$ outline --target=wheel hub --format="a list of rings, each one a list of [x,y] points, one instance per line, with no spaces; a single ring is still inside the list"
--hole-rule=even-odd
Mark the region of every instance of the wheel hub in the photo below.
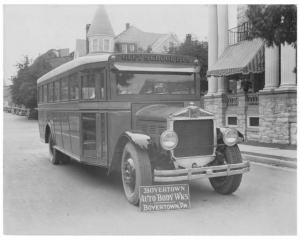
[[[129,188],[132,191],[134,191],[136,178],[136,170],[135,168],[133,159],[129,157],[125,160],[124,165],[123,178],[125,183]]]

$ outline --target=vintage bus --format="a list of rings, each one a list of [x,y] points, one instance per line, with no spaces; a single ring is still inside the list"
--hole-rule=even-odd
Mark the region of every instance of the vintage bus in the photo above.
[[[249,162],[243,162],[237,144],[244,137],[235,129],[217,128],[214,115],[200,108],[200,82],[197,76],[199,69],[198,61],[192,57],[162,54],[104,54],[84,56],[64,64],[44,75],[38,81],[38,112],[40,139],[49,145],[50,160],[54,165],[71,159],[87,164],[107,168],[108,172],[117,171],[121,172],[125,195],[130,203],[135,204],[139,203],[139,186],[144,185],[150,185],[156,182],[173,182],[197,179],[203,177],[209,178],[214,189],[218,192],[224,194],[232,193],[239,187],[243,173],[249,170]]]

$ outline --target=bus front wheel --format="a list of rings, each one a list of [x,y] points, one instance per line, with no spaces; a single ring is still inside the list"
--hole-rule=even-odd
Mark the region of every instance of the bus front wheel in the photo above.
[[[129,142],[125,145],[122,156],[121,170],[123,186],[125,195],[127,199],[131,204],[136,205],[139,203],[139,186],[147,186],[152,185],[152,176],[151,165],[149,157],[147,152],[140,150],[131,143]]]

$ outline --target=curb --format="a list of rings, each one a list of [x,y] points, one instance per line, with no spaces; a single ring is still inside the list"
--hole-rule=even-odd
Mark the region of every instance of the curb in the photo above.
[[[264,156],[254,155],[243,152],[241,152],[243,157],[244,158],[252,162],[256,162],[270,165],[284,167],[292,168],[297,169],[297,161],[294,161],[288,160],[282,157],[283,158],[276,158]]]

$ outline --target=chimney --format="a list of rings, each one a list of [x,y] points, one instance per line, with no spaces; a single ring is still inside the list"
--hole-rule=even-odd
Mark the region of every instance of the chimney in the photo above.
[[[185,39],[186,43],[191,43],[192,38],[191,34],[186,34],[186,41]]]
[[[130,23],[126,23],[126,29],[127,31],[130,27]]]
[[[89,52],[89,40],[87,36],[89,29],[91,25],[92,24],[86,24],[86,54],[90,53]]]

